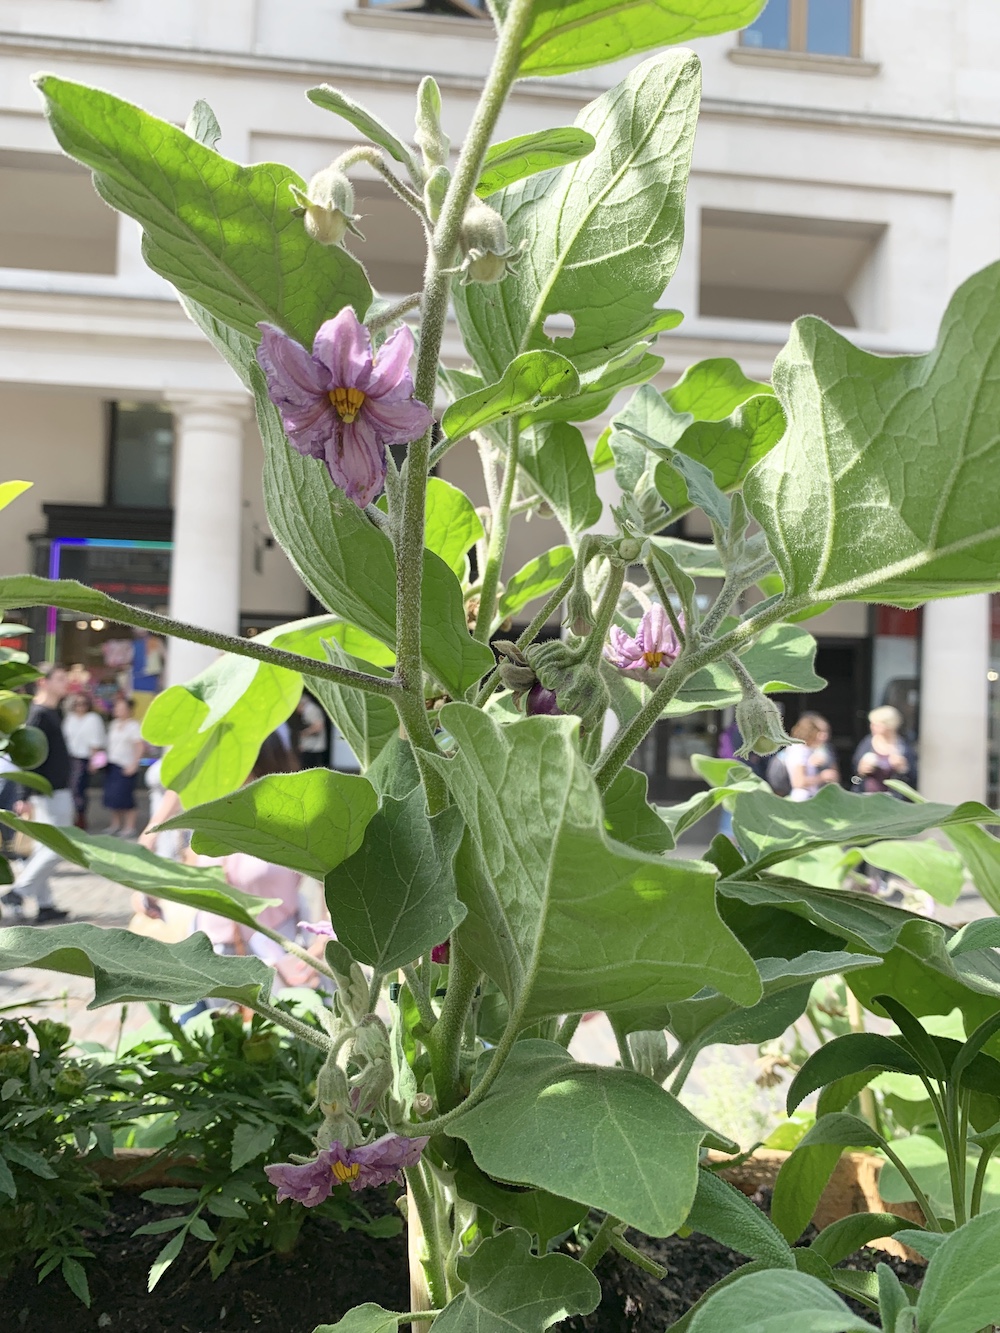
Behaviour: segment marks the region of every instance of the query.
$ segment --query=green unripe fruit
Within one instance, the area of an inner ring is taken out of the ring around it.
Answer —
[[[247,1063],[256,1065],[270,1063],[279,1056],[281,1044],[279,1034],[272,1032],[256,1032],[243,1042],[242,1049],[243,1056]]]
[[[0,731],[8,735],[23,726],[27,718],[29,709],[29,701],[23,696],[9,690],[2,690],[0,694]]]
[[[53,1088],[57,1096],[69,1099],[80,1095],[86,1088],[89,1081],[87,1073],[83,1069],[73,1068],[68,1068],[60,1071],[54,1080]]]
[[[40,1049],[54,1048],[58,1050],[65,1046],[69,1041],[70,1035],[70,1028],[67,1024],[44,1018],[36,1021],[32,1024]]]
[[[38,728],[31,726],[21,726],[10,735],[7,750],[7,757],[20,768],[30,770],[43,763],[48,754],[48,743],[45,734]]]
[[[20,1077],[27,1073],[32,1059],[32,1052],[26,1047],[19,1045],[0,1045],[0,1076],[7,1077]]]

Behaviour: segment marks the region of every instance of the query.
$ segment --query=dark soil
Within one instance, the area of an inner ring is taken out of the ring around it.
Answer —
[[[175,1210],[154,1207],[132,1195],[116,1193],[107,1231],[89,1242],[95,1257],[86,1264],[93,1301],[89,1311],[68,1291],[57,1272],[39,1285],[30,1265],[0,1287],[0,1327],[12,1333],[59,1333],[67,1321],[76,1333],[311,1333],[318,1324],[336,1322],[351,1306],[371,1301],[396,1310],[409,1309],[405,1237],[377,1240],[308,1219],[294,1253],[286,1259],[270,1253],[254,1260],[235,1260],[215,1282],[203,1261],[206,1248],[190,1242],[150,1295],[146,1289],[148,1269],[163,1243],[163,1236],[131,1237],[136,1227]],[[566,1333],[662,1333],[713,1284],[746,1261],[743,1256],[701,1235],[653,1240],[630,1233],[628,1238],[669,1271],[661,1282],[612,1252],[597,1267],[605,1294],[596,1313],[561,1324]],[[846,1266],[869,1269],[887,1259],[904,1282],[919,1283],[924,1269],[869,1250]],[[364,1202],[373,1214],[381,1210],[367,1194]]]

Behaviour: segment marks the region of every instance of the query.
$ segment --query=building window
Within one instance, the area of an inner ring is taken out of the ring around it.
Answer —
[[[91,173],[60,153],[0,149],[0,268],[112,275],[117,271],[118,215],[105,204],[93,187]]]
[[[704,316],[785,323],[803,314],[815,314],[840,327],[874,329],[880,327],[879,253],[887,229],[881,224],[843,220],[710,209],[701,210],[700,279],[699,313]]]
[[[113,507],[166,509],[171,507],[171,490],[174,431],[172,415],[155,405],[122,402],[110,404],[109,426],[108,504]]]
[[[861,0],[769,0],[764,11],[741,35],[741,45],[751,48],[831,56],[856,57],[860,55]]]
[[[489,18],[486,0],[358,0],[359,7],[367,9],[416,11],[447,16],[463,16],[477,18]]]

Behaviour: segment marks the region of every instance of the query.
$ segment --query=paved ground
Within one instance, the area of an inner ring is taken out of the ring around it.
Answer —
[[[77,1042],[96,1042],[113,1049],[123,1033],[136,1030],[148,1022],[149,1012],[143,1004],[87,1009],[94,991],[90,979],[33,969],[19,969],[0,974],[0,1012],[53,1017],[70,1023]],[[755,1084],[756,1047],[744,1047],[709,1053],[699,1060],[685,1090],[684,1100],[708,1122],[723,1125],[745,1144],[761,1136],[780,1118],[784,1087],[761,1091]],[[106,926],[127,927],[132,916],[131,891],[64,863],[52,881],[55,903],[71,912],[72,918]],[[600,1014],[581,1024],[570,1048],[578,1060],[611,1065],[618,1059],[615,1039],[606,1018]],[[989,914],[989,909],[972,886],[968,884],[953,909],[938,909],[938,916],[955,924]],[[705,851],[704,844],[685,843],[680,850],[685,857],[696,857]],[[93,831],[103,831],[103,812],[94,808]]]

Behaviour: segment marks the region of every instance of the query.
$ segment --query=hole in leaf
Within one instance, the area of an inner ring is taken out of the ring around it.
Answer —
[[[565,312],[549,313],[543,324],[543,333],[551,340],[572,338],[575,332],[575,322],[572,316]]]

